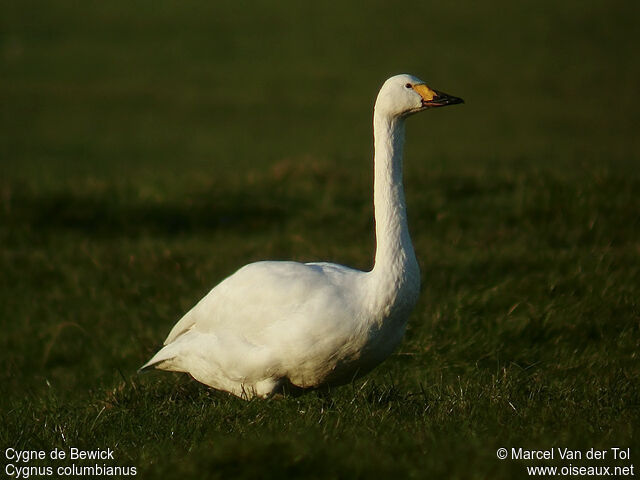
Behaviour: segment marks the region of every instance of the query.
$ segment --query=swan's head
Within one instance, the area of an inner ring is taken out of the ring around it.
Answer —
[[[406,74],[401,74],[389,78],[383,85],[376,100],[375,109],[377,113],[397,117],[405,117],[429,108],[446,106],[465,102],[461,99],[453,96],[433,89],[429,87],[421,80],[414,76]]]

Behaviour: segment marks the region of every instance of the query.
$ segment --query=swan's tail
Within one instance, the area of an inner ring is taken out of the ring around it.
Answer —
[[[176,365],[173,361],[177,355],[176,349],[174,344],[169,344],[164,347],[153,356],[150,360],[137,370],[137,374],[154,368],[162,370],[175,371],[183,371],[176,369]]]

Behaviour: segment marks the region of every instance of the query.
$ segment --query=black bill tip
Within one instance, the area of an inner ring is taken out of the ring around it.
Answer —
[[[439,107],[451,105],[464,103],[463,99],[443,92],[435,91],[436,95],[432,99],[428,101],[423,100],[422,104],[425,107]]]

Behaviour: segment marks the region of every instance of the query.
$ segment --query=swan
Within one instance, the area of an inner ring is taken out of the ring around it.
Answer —
[[[374,204],[376,247],[374,266],[368,273],[333,263],[301,263],[290,261],[261,261],[246,265],[217,285],[175,324],[161,348],[139,371],[151,368],[188,373],[199,382],[245,399],[256,397],[266,398],[287,388],[295,391],[344,384],[367,373],[391,354],[403,337],[408,317],[418,299],[420,284],[420,272],[409,234],[402,178],[402,164],[406,117],[429,108],[463,103],[462,99],[432,89],[414,75],[402,74],[389,78],[380,89],[374,108]]]

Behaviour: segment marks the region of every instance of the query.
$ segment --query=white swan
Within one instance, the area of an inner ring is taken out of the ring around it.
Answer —
[[[342,384],[366,373],[389,356],[403,337],[407,319],[418,298],[420,282],[419,269],[408,231],[402,179],[402,162],[406,116],[429,108],[461,103],[461,99],[433,90],[418,78],[404,74],[387,79],[379,92],[374,109],[375,167],[374,198],[376,241],[375,265],[371,271],[363,272],[337,264],[266,261],[246,265],[216,286],[175,325],[164,342],[164,347],[142,367],[189,373],[195,379],[216,389],[226,391],[242,398],[268,397],[286,386],[303,389]]]

